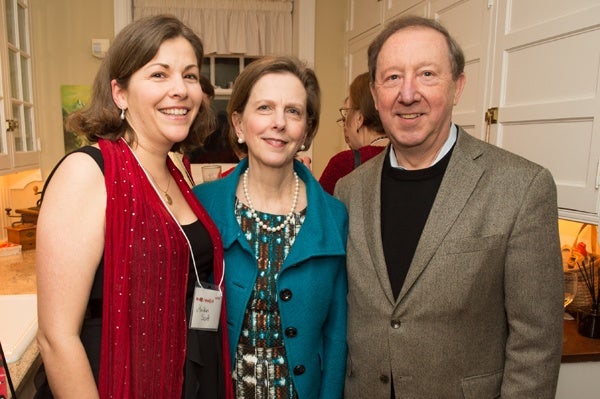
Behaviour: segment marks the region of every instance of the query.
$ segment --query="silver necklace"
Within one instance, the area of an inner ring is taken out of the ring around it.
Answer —
[[[242,181],[243,183],[243,189],[247,204],[249,209],[250,215],[255,221],[259,227],[269,232],[274,232],[279,231],[283,229],[289,224],[291,220],[294,216],[294,212],[296,207],[299,194],[299,178],[296,172],[294,172],[295,185],[292,204],[290,212],[286,216],[283,222],[277,226],[272,227],[266,224],[259,218],[250,198],[247,184],[249,167],[244,172]]]

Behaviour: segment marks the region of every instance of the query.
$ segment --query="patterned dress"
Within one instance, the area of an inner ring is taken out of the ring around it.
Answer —
[[[300,229],[305,217],[305,210],[296,214],[285,228],[277,232],[268,232],[260,227],[250,215],[250,209],[236,198],[235,213],[239,224],[253,250],[257,260],[258,272],[253,291],[248,303],[236,352],[233,376],[236,397],[240,399],[297,398],[297,394],[290,374],[282,335],[276,283],[280,269]],[[257,215],[269,226],[276,226],[282,223],[286,215],[274,215],[256,211]]]

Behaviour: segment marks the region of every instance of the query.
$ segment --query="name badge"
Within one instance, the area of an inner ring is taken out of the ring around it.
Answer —
[[[217,331],[219,324],[222,300],[222,295],[217,286],[207,283],[202,283],[202,286],[196,285],[194,292],[194,297],[190,317],[189,328],[199,330]]]

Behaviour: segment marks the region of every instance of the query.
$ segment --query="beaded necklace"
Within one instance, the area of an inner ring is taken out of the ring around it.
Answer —
[[[381,136],[379,137],[378,137],[373,140],[368,144],[371,145],[372,145],[377,142],[385,139],[387,139],[389,138],[385,136]]]
[[[243,189],[244,193],[251,216],[259,226],[261,228],[269,232],[274,232],[279,231],[286,227],[294,216],[294,213],[296,206],[299,194],[299,178],[296,172],[294,172],[295,185],[292,204],[290,212],[286,216],[283,222],[277,226],[272,227],[266,224],[259,218],[250,198],[247,184],[249,167],[244,172],[242,181],[243,183]]]

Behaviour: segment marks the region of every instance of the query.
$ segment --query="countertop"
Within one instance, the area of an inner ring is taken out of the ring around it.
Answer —
[[[2,282],[0,285],[0,295],[35,294],[36,290],[35,267],[35,250],[28,250],[18,254],[7,256],[0,256],[0,274]],[[29,378],[31,373],[35,372],[41,363],[41,359],[36,340],[33,340],[22,356],[17,362],[9,363],[8,368],[15,389],[18,397],[21,387],[21,383]]]
[[[35,261],[35,250],[26,250],[18,254],[6,256],[0,256],[0,276],[2,276],[2,284],[0,284],[0,295],[29,294],[36,294]]]
[[[577,332],[577,321],[570,321],[564,320],[564,330],[562,363],[569,363],[595,361],[600,361],[600,339],[595,339],[584,337]]]

